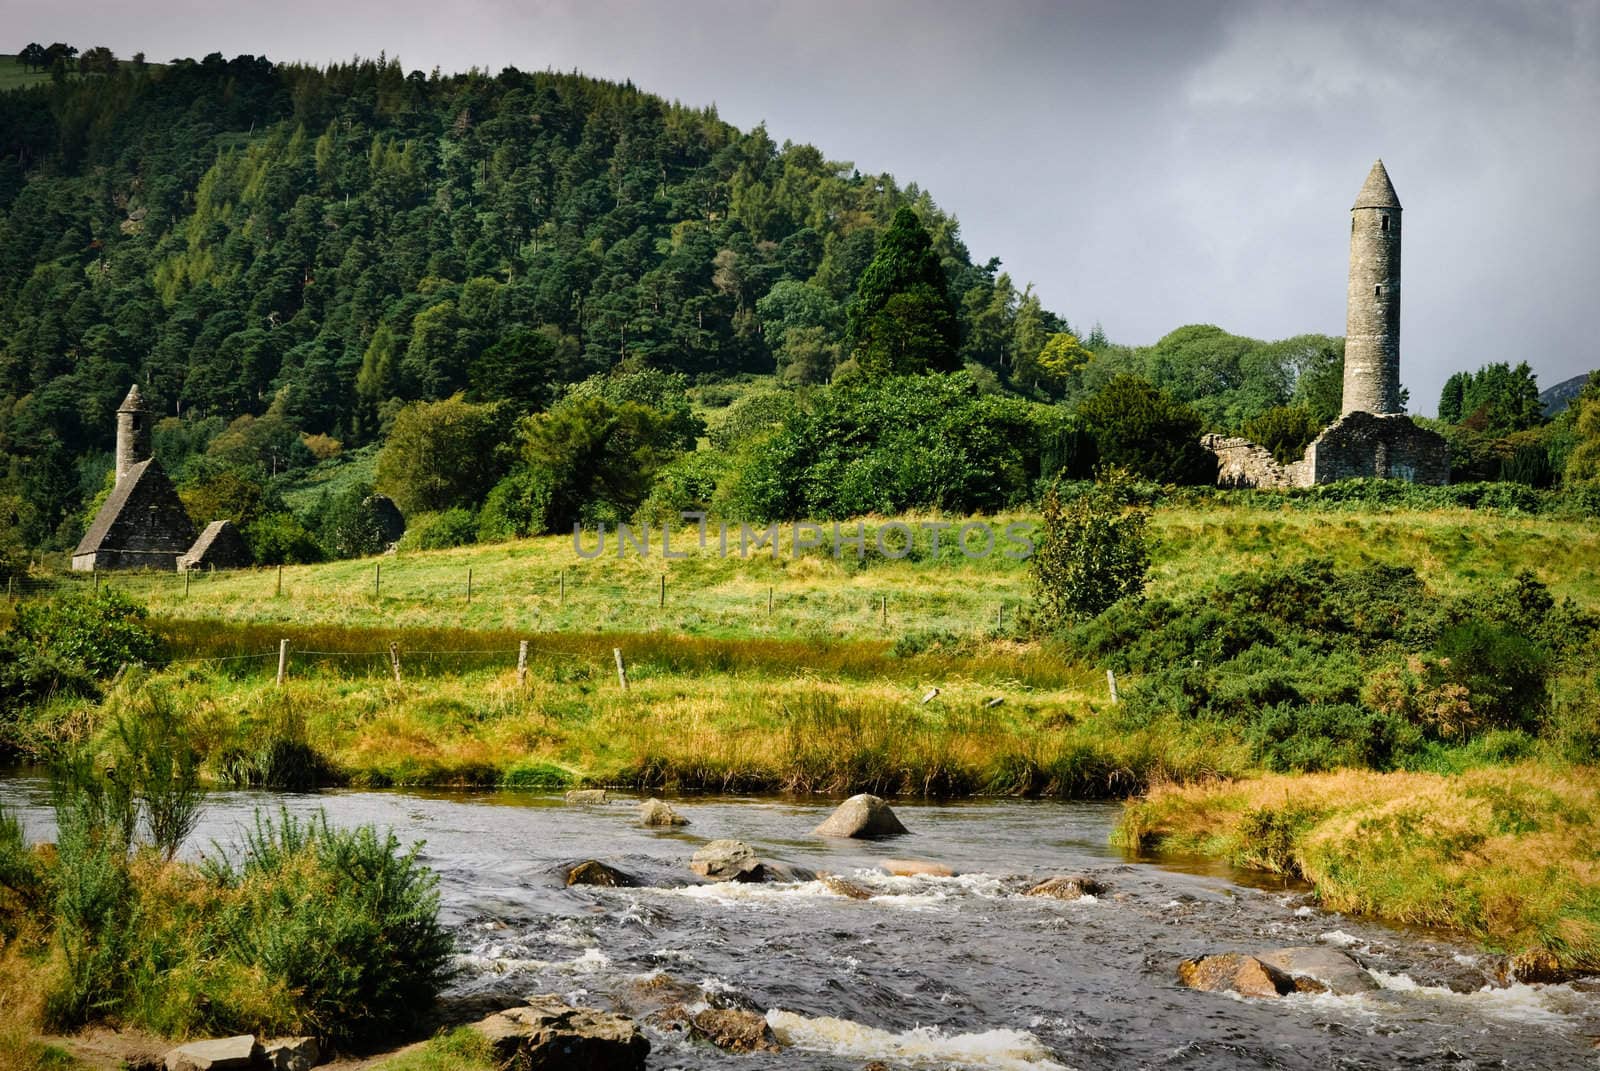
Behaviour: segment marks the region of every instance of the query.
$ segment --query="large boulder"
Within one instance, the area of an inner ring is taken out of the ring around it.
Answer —
[[[1313,980],[1337,995],[1351,995],[1375,991],[1382,987],[1347,952],[1326,946],[1301,946],[1281,949],[1259,954],[1256,959],[1287,974],[1301,984],[1306,979]]]
[[[814,835],[845,838],[868,838],[904,834],[908,832],[884,800],[872,794],[859,794],[846,800],[823,822],[813,830]]]
[[[674,827],[688,824],[688,819],[680,815],[668,804],[661,800],[652,798],[645,801],[640,805],[640,825],[647,827]]]
[[[568,869],[565,882],[568,887],[583,885],[606,887],[630,887],[638,884],[631,876],[597,860],[586,860]]]
[[[570,805],[594,805],[607,804],[609,800],[606,789],[576,789],[565,792],[564,801]]]
[[[1087,895],[1098,896],[1106,892],[1106,887],[1095,879],[1082,875],[1057,875],[1035,885],[1028,889],[1024,895],[1032,897],[1049,897],[1062,900],[1075,900]]]
[[[722,839],[709,842],[700,848],[691,859],[690,869],[700,876],[716,881],[760,882],[765,879],[765,867],[752,848],[741,841],[730,839]]]
[[[233,1037],[192,1042],[174,1049],[166,1054],[164,1064],[166,1071],[233,1071],[251,1068],[259,1049],[253,1035],[242,1035]]]
[[[509,1009],[474,1024],[472,1028],[488,1040],[496,1063],[530,1071],[644,1071],[650,1044],[633,1020],[613,1014],[566,1005],[558,996],[533,997],[528,1005]]]
[[[262,1064],[271,1071],[309,1071],[317,1064],[321,1054],[317,1038],[306,1036],[272,1039],[261,1043]]]
[[[1280,969],[1265,963],[1256,957],[1235,953],[1228,953],[1185,960],[1178,967],[1178,981],[1190,988],[1208,992],[1234,992],[1244,997],[1273,998],[1297,991],[1296,980]]]

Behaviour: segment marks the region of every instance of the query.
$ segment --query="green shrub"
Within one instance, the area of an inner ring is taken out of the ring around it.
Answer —
[[[1245,423],[1243,431],[1245,437],[1268,450],[1279,463],[1288,464],[1301,460],[1307,447],[1322,430],[1322,425],[1308,408],[1297,406],[1279,406],[1267,410]]]
[[[1402,764],[1422,746],[1422,733],[1402,719],[1373,711],[1354,703],[1281,703],[1265,708],[1250,724],[1244,736],[1254,749],[1256,759],[1270,770],[1285,772],[1315,772],[1350,767],[1386,770]]]
[[[1470,621],[1449,628],[1440,636],[1437,652],[1449,662],[1449,675],[1468,690],[1472,707],[1485,726],[1504,728],[1531,728],[1537,725],[1548,705],[1547,674],[1549,666],[1548,655],[1522,635],[1488,622]]]
[[[549,530],[552,489],[552,480],[546,469],[522,465],[515,468],[490,491],[479,514],[478,539],[483,542],[495,542],[541,534]]]
[[[1038,624],[1045,629],[1054,629],[1075,620],[1090,618],[1123,599],[1139,596],[1144,589],[1150,561],[1145,532],[1148,512],[1126,507],[1126,475],[1114,473],[1091,495],[1082,496],[1063,504],[1053,489],[1046,495],[1042,511],[1042,524],[1034,554],[1029,560]]]
[[[314,563],[324,559],[324,552],[312,532],[290,512],[275,512],[259,518],[247,527],[244,534],[257,564],[265,565]]]
[[[258,815],[254,829],[246,834],[244,861],[237,868],[227,860],[207,861],[207,877],[238,894],[220,924],[232,956],[295,991],[305,1023],[320,1036],[337,1040],[370,1039],[412,1024],[419,1012],[429,1007],[452,972],[453,941],[438,921],[437,878],[416,860],[420,845],[403,852],[393,833],[381,836],[370,826],[347,831],[330,827],[325,814],[302,822],[282,810],[277,821]]]
[[[1163,484],[1215,484],[1217,467],[1216,457],[1199,444],[1203,421],[1196,411],[1136,376],[1124,374],[1117,376],[1079,405],[1077,413],[1094,437],[1101,464],[1124,468],[1136,475]]]
[[[477,541],[479,528],[478,519],[472,511],[461,508],[453,508],[440,513],[426,514],[414,518],[399,543],[399,550],[440,550],[472,544]]]

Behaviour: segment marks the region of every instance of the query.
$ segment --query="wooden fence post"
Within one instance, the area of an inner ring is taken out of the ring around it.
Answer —
[[[281,563],[277,566],[276,577],[276,584],[275,597],[281,596],[282,592],[282,582],[283,568]]]
[[[280,639],[276,684],[280,687],[283,685],[286,673],[288,659],[289,643],[288,638]]]
[[[380,598],[381,582],[381,563],[375,563],[374,582],[374,599]]]
[[[660,575],[660,590],[658,607],[664,609],[666,590],[666,573]]]
[[[519,688],[525,686],[527,670],[528,641],[522,640],[519,644],[517,667],[517,675]]]
[[[620,686],[624,691],[628,691],[628,682],[625,669],[623,656],[620,648],[614,648],[614,657]]]
[[[768,601],[767,608],[768,616],[771,617],[773,610],[773,587],[769,585]]]
[[[401,683],[401,676],[400,661],[397,642],[391,642],[389,645],[389,652],[394,680],[397,684]]]
[[[1106,672],[1111,704],[1117,704],[1119,700],[1116,678],[1113,670],[1109,669]]]
[[[881,596],[881,627],[887,628],[887,595]]]
[[[559,573],[560,592],[558,605],[564,608],[565,598],[565,571],[564,567]]]
[[[184,572],[184,597],[187,598],[189,594],[190,583],[192,570],[186,569]]]
[[[466,603],[469,607],[472,600],[472,570],[470,566],[467,570],[466,595]]]

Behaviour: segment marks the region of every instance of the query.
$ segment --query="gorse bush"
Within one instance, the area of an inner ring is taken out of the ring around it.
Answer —
[[[1600,623],[1568,603],[1557,604],[1538,580],[1526,573],[1501,586],[1451,600],[1435,596],[1410,569],[1383,566],[1341,570],[1324,561],[1225,579],[1214,588],[1187,599],[1122,603],[1061,633],[1061,640],[1077,655],[1142,675],[1115,715],[1131,728],[1150,725],[1172,716],[1233,727],[1263,765],[1276,770],[1320,770],[1343,766],[1386,768],[1431,762],[1435,745],[1468,745],[1490,733],[1553,734],[1578,751],[1592,738],[1580,691],[1563,687],[1562,722],[1552,722],[1552,689],[1566,673],[1581,672]]]
[[[438,921],[437,878],[417,861],[418,846],[403,852],[395,835],[380,836],[371,826],[341,831],[330,826],[324,814],[302,821],[284,811],[276,821],[258,814],[254,830],[247,832],[242,866],[223,860],[207,863],[207,877],[235,893],[220,923],[232,955],[295,992],[306,1024],[322,1037],[342,1040],[368,1037],[412,1023],[418,1009],[428,1006],[452,972],[453,942]]]

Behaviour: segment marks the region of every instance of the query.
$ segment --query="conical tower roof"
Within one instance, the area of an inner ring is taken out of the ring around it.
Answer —
[[[1357,197],[1352,210],[1368,208],[1390,208],[1398,210],[1402,207],[1381,159],[1374,164]]]
[[[137,384],[133,384],[117,412],[140,412],[146,409],[142,395]]]

